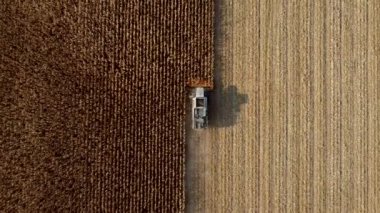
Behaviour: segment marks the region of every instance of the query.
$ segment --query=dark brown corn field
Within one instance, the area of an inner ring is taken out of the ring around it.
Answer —
[[[0,211],[53,212],[59,211],[106,212],[136,212],[153,211],[178,212],[184,209],[185,108],[187,94],[186,87],[188,82],[199,81],[212,83],[213,59],[213,2],[197,0],[183,1],[70,1],[14,1],[6,0],[0,2]]]

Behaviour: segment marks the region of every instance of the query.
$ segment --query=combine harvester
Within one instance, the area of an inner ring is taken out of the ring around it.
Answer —
[[[192,125],[193,129],[202,129],[206,128],[208,124],[207,107],[207,98],[205,95],[205,88],[201,87],[198,87],[193,89],[192,100]]]
[[[206,92],[213,89],[213,84],[212,80],[198,79],[193,79],[188,83],[188,87],[191,88],[191,107],[192,113],[191,111],[192,121],[192,128],[196,130],[200,130],[204,129],[208,127],[208,101],[207,97]]]

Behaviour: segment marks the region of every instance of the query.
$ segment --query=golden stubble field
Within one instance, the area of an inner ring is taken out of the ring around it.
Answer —
[[[238,3],[224,0],[217,0],[216,5],[216,29],[215,90],[210,96],[210,129],[200,132],[187,131],[187,211],[224,212],[375,212],[380,208],[380,21],[380,2],[375,0],[335,1],[277,1],[246,1]]]

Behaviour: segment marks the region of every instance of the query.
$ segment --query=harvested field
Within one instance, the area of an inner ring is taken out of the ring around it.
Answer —
[[[90,1],[68,1],[64,3],[50,0],[36,2],[7,0],[0,2],[0,212],[55,212],[59,211],[82,212],[177,212],[184,209],[185,106],[187,97],[186,88],[188,82],[202,82],[212,87],[213,51],[213,2],[196,0],[184,1],[104,1],[95,3]]]
[[[193,174],[188,180],[189,210],[211,212],[378,212],[380,208],[380,37],[380,2],[376,0],[338,1],[244,1],[238,3],[220,0],[216,4],[216,54],[215,91],[210,98],[210,128],[204,132],[192,132],[187,143],[191,146],[189,164]]]

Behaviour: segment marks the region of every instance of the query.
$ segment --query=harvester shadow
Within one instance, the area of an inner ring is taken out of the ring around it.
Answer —
[[[227,127],[232,126],[237,122],[238,114],[242,105],[248,102],[248,94],[239,93],[238,87],[234,85],[229,85],[227,86],[223,85],[223,72],[233,72],[232,66],[233,62],[231,59],[233,54],[230,47],[233,40],[233,32],[225,26],[222,6],[226,3],[222,0],[215,0],[215,14],[214,25],[215,29],[214,46],[214,90],[208,92],[208,110],[209,128]]]
[[[238,117],[238,113],[240,112],[241,105],[248,103],[248,95],[239,93],[236,86],[229,86],[225,88],[217,88],[213,91],[210,91],[208,95],[209,103],[208,115],[209,115],[209,128],[218,127],[226,127],[233,126],[236,122]]]

